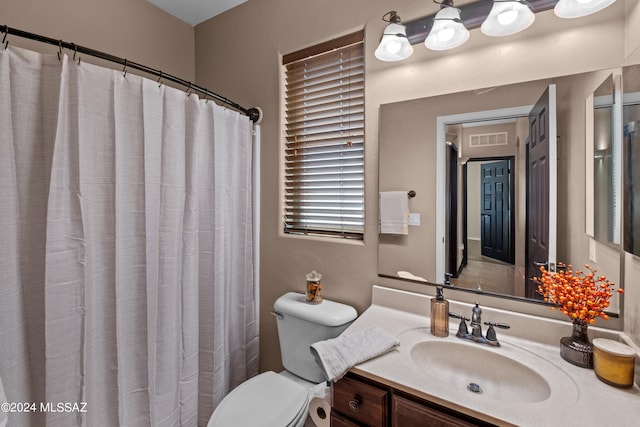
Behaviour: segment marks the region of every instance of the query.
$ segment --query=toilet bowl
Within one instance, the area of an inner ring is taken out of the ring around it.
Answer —
[[[307,419],[309,402],[312,397],[312,389],[306,387],[272,371],[268,371],[258,375],[246,381],[229,393],[217,407],[208,423],[208,427],[229,426],[302,427]]]
[[[322,303],[316,305],[306,304],[306,295],[290,292],[277,299],[274,305],[283,364],[286,370],[278,374],[272,371],[262,373],[242,383],[227,395],[215,410],[208,423],[208,427],[227,427],[231,426],[254,427],[302,427],[307,419],[309,402],[315,396],[324,396],[327,388],[324,373],[311,354],[310,345],[318,341],[336,337],[355,320],[357,313],[353,307],[324,299]]]

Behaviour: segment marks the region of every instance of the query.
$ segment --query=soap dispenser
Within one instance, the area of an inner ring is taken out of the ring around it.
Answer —
[[[436,297],[431,299],[431,315],[430,326],[432,335],[438,337],[447,337],[449,334],[449,302],[443,298],[443,288],[439,286],[437,289],[437,293]]]

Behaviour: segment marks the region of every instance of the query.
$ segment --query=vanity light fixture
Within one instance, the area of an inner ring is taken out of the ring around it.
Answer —
[[[453,0],[432,0],[441,7],[437,13],[407,21],[403,25],[396,11],[387,12],[382,19],[389,23],[385,29],[375,55],[380,61],[395,62],[408,58],[413,52],[413,46],[422,43],[429,49],[438,51],[455,48],[465,43],[470,36],[469,30],[480,28],[485,35],[494,36],[507,36],[524,30],[535,22],[535,14],[553,9],[559,18],[577,18],[595,13],[614,3],[616,0],[477,0],[468,2],[458,7],[454,7]]]
[[[388,62],[396,62],[408,58],[413,52],[413,47],[409,41],[406,34],[406,27],[401,24],[401,20],[396,11],[390,11],[382,17],[383,21],[389,22],[383,33],[380,43],[375,52],[375,56],[380,60]]]
[[[592,14],[604,9],[615,2],[615,0],[559,0],[554,9],[554,13],[561,18],[578,18]]]
[[[491,11],[480,27],[483,34],[490,36],[505,36],[514,34],[527,28],[535,21],[535,16],[528,1],[524,0],[494,0]]]
[[[434,18],[433,26],[425,41],[425,46],[430,49],[438,51],[451,49],[459,46],[465,43],[469,39],[470,33],[465,27],[460,17],[460,9],[454,8],[452,0],[443,0],[440,4],[441,8]],[[434,0],[435,4],[439,2]]]

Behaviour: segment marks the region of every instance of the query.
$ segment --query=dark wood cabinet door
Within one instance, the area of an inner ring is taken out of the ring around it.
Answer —
[[[397,395],[393,395],[392,400],[392,427],[419,427],[423,426],[434,427],[469,427],[477,425],[458,418],[454,416]]]
[[[349,377],[344,377],[333,385],[333,410],[347,416],[356,421],[371,427],[386,427],[388,424],[388,391]]]

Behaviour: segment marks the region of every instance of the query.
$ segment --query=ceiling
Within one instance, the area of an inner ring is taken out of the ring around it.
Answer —
[[[182,20],[194,26],[228,10],[247,1],[248,0],[146,0],[149,2]]]

